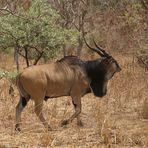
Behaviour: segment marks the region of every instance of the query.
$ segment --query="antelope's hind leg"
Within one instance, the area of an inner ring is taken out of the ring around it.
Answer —
[[[21,118],[21,114],[23,110],[27,104],[28,101],[30,101],[25,98],[21,96],[20,95],[20,99],[16,107],[16,119],[15,130],[17,131],[21,131],[20,126]]]
[[[43,104],[43,100],[37,101],[36,99],[35,102],[35,112],[38,117],[44,126],[44,127],[50,131],[51,129],[51,128],[48,124],[44,117],[42,112]]]

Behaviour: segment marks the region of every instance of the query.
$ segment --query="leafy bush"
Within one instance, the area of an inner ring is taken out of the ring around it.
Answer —
[[[49,57],[51,49],[53,53],[54,50],[60,49],[61,45],[66,44],[70,42],[72,44],[76,44],[78,34],[76,30],[63,28],[61,24],[61,20],[62,20],[59,14],[52,8],[47,0],[33,0],[31,6],[26,11],[24,8],[20,6],[18,7],[16,13],[10,11],[12,10],[6,10],[11,12],[10,13],[6,15],[0,17],[0,48],[3,49],[8,49],[11,47],[16,48],[17,46],[17,52],[25,58],[26,58],[25,51],[28,55],[30,54],[33,48],[37,54],[34,53],[30,55],[32,55],[34,59],[39,56],[40,56],[42,52],[46,50],[46,55],[47,53]]]
[[[10,71],[0,70],[0,79],[5,78],[11,80],[9,81],[14,81],[16,79],[17,73],[16,71]]]

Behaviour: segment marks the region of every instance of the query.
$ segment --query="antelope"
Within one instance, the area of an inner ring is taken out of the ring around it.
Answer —
[[[97,53],[101,57],[95,60],[84,61],[76,56],[67,56],[53,63],[33,66],[27,68],[22,71],[17,77],[17,82],[16,80],[18,91],[19,89],[20,98],[19,102],[16,107],[16,119],[15,130],[20,131],[21,115],[23,110],[29,101],[29,100],[33,100],[35,104],[35,112],[38,117],[45,127],[47,129],[51,130],[51,128],[48,124],[43,115],[43,110],[42,112],[43,105],[43,101],[47,101],[49,97],[50,98],[55,98],[63,96],[69,96],[72,98],[72,102],[74,106],[75,110],[74,114],[69,118],[62,121],[60,125],[66,125],[72,122],[74,118],[77,118],[77,123],[80,127],[83,125],[81,121],[80,116],[82,106],[81,102],[81,98],[85,95],[92,92],[96,97],[102,97],[106,95],[107,91],[107,85],[109,81],[114,75],[116,73],[120,71],[121,69],[117,61],[103,49],[98,46],[94,40],[95,48],[90,47],[86,41],[84,40],[88,48]]]

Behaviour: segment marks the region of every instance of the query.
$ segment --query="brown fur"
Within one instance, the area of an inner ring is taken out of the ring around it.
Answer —
[[[51,64],[47,64],[35,66],[30,67],[25,69],[22,73],[18,75],[17,79],[17,83],[18,89],[20,93],[20,100],[16,108],[16,130],[20,130],[20,125],[21,113],[23,109],[31,98],[35,103],[35,113],[39,118],[46,128],[49,127],[42,113],[43,101],[48,99],[46,98],[52,98],[64,96],[71,96],[73,104],[75,108],[75,113],[67,120],[63,120],[62,125],[70,123],[76,117],[78,125],[82,125],[79,115],[81,112],[81,97],[87,93],[93,92],[95,96],[102,97],[107,94],[107,87],[108,81],[112,78],[115,73],[120,71],[121,69],[116,60],[110,56],[104,57],[104,56],[99,59],[95,60],[88,61],[84,61],[74,56],[67,56],[56,62]]]
[[[49,127],[48,124],[44,118],[42,112],[43,102],[45,98],[46,97],[50,97],[50,98],[62,96],[70,96],[72,97],[72,101],[75,107],[76,112],[67,120],[63,121],[62,124],[66,124],[72,122],[72,120],[76,117],[77,117],[79,126],[81,122],[78,116],[80,114],[81,110],[81,98],[85,93],[86,89],[90,86],[84,72],[80,66],[78,65],[73,65],[69,60],[65,61],[59,61],[51,64],[47,64],[35,66],[30,67],[25,69],[23,72],[18,75],[17,79],[17,83],[18,89],[20,93],[21,99],[26,99],[26,103],[31,98],[35,103],[35,112],[36,114],[44,125],[45,127]],[[21,113],[23,109],[22,105],[22,101],[20,101],[16,108],[16,130],[20,130],[19,126],[20,122]]]

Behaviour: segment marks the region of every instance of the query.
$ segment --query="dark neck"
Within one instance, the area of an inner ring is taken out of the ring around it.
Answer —
[[[91,61],[86,61],[85,64],[85,69],[90,82],[90,87],[92,90],[95,96],[102,97],[106,94],[106,91],[104,91],[105,87],[104,89],[105,86],[104,86],[106,82],[105,81],[106,72],[105,68],[102,64],[102,59],[97,59],[99,60]],[[107,91],[107,88],[106,89]]]
[[[106,72],[106,71],[103,66],[101,62],[101,58],[100,60],[88,61],[85,62],[85,68],[87,75],[91,81],[99,82],[104,80]]]

